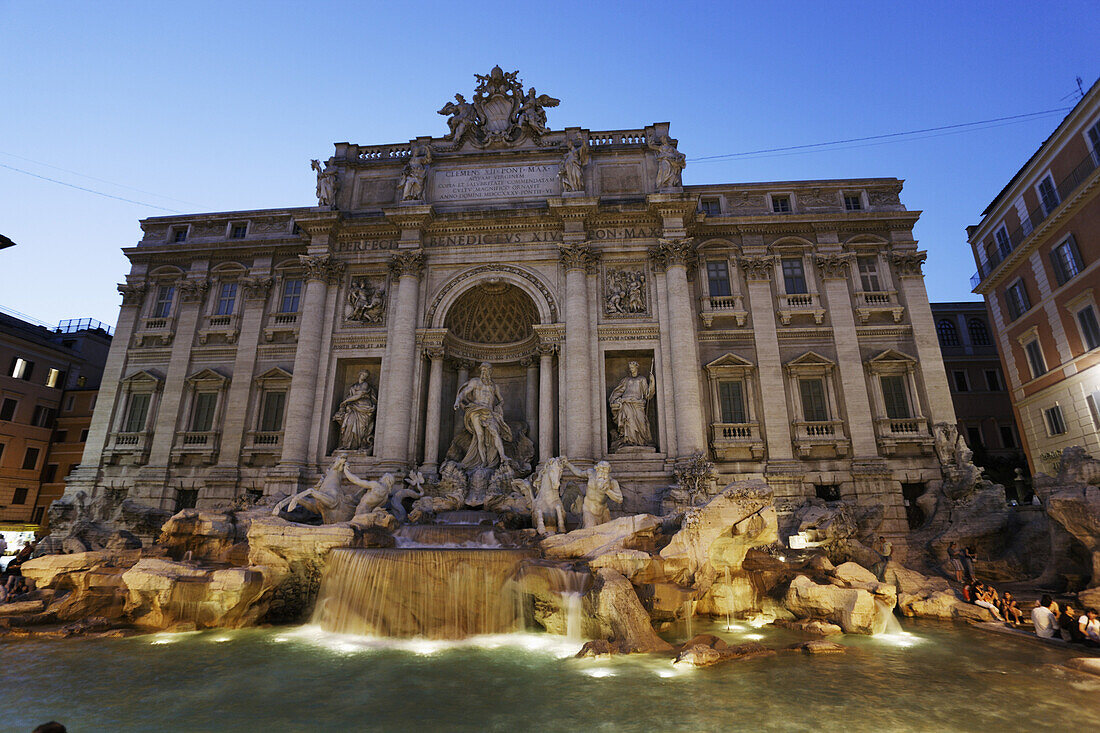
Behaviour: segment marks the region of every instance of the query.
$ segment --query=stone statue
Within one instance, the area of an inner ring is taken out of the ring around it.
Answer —
[[[425,495],[421,487],[424,482],[424,476],[418,471],[413,471],[405,480],[407,486],[392,492],[389,500],[390,512],[402,523],[407,522],[407,514],[405,502],[411,498],[414,502]]]
[[[314,487],[291,495],[276,504],[271,514],[278,516],[283,512],[291,512],[299,507],[320,515],[323,523],[328,524],[347,521],[358,513],[357,506],[362,490],[345,491],[341,479],[346,478],[355,485],[364,489],[371,489],[377,482],[365,481],[356,476],[346,467],[346,456],[337,456],[318,483]]]
[[[608,270],[607,277],[606,312],[610,315],[629,315],[645,313],[647,310],[645,284],[645,274],[641,272],[622,270]]]
[[[588,150],[586,142],[582,139],[574,139],[569,141],[560,166],[559,173],[563,192],[583,192],[585,188],[583,174],[583,170],[588,161]]]
[[[510,449],[508,456],[513,462],[517,471],[524,474],[530,472],[535,454],[535,446],[529,435],[529,426],[524,420],[509,425],[514,437],[512,443],[506,446],[506,450]]]
[[[350,386],[332,419],[341,425],[338,447],[342,450],[368,450],[372,449],[376,404],[376,394],[369,382],[369,371],[363,370],[359,372],[357,381]]]
[[[655,376],[652,368],[646,377],[639,376],[639,364],[635,360],[628,363],[629,376],[623,378],[613,390],[609,399],[610,408],[616,427],[616,437],[612,444],[613,451],[629,446],[653,447],[653,443],[647,412],[647,403],[655,395]]]
[[[357,479],[345,465],[344,474],[349,480],[366,489],[355,509],[353,516],[369,514],[387,504],[390,498],[396,478],[392,473],[384,473],[378,481]]]
[[[317,172],[317,178],[316,193],[319,206],[325,206],[334,207],[336,204],[336,193],[337,183],[336,170],[327,164],[323,169],[319,160],[315,159],[311,161],[311,168]]]
[[[659,190],[672,187],[677,187],[681,185],[681,172],[686,166],[686,156],[679,152],[666,134],[661,136],[655,141],[650,141],[648,145],[652,149],[657,152],[658,170],[656,177],[656,188]]]
[[[427,167],[432,161],[431,149],[426,146],[415,146],[398,183],[398,190],[401,201],[423,201],[424,183],[427,172]]]
[[[547,95],[538,95],[532,86],[521,100],[520,109],[515,123],[522,128],[526,128],[536,137],[544,135],[548,132],[546,125],[546,114],[543,107],[556,107],[561,101]]]
[[[453,409],[463,408],[463,425],[472,440],[461,462],[462,468],[494,468],[506,459],[504,443],[512,440],[511,430],[505,421],[503,413],[503,401],[498,387],[492,380],[492,366],[484,361],[479,368],[479,376],[472,378],[459,389]]]
[[[579,471],[571,465],[565,456],[551,458],[539,465],[533,480],[515,479],[511,482],[527,497],[530,504],[532,521],[539,535],[551,534],[547,530],[547,521],[553,522],[554,532],[566,532],[565,510],[561,500],[561,480],[564,470],[568,470],[579,478],[587,478],[586,474]]]
[[[587,484],[582,507],[583,528],[591,528],[610,521],[610,514],[607,504],[608,499],[621,504],[623,497],[619,483],[610,474],[611,465],[606,461],[599,461],[595,467],[586,471]]]
[[[452,140],[456,146],[461,144],[464,134],[477,123],[477,112],[473,104],[467,103],[462,94],[455,94],[455,102],[449,102],[437,113],[441,115],[451,115],[447,121],[450,131],[443,139]]]
[[[352,279],[347,296],[347,320],[373,324],[378,324],[382,322],[385,309],[385,290],[381,287],[375,287],[366,276]]]

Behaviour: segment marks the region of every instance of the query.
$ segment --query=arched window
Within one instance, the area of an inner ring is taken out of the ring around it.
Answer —
[[[973,345],[989,345],[989,333],[986,323],[981,318],[971,318],[968,322],[968,330],[971,341]]]
[[[943,319],[937,322],[936,328],[941,346],[958,346],[959,344],[957,328],[953,321],[947,319]]]

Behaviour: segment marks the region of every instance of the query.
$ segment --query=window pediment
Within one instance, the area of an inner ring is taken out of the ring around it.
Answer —
[[[785,366],[785,370],[790,374],[811,375],[830,374],[836,365],[833,361],[813,351],[810,351],[788,362]]]
[[[741,357],[731,353],[727,353],[704,366],[710,376],[714,377],[731,376],[741,376],[755,370],[755,365]]]
[[[136,389],[145,388],[146,391],[159,390],[163,384],[164,378],[158,373],[153,370],[140,370],[121,380],[121,383],[125,385],[132,391]]]
[[[262,387],[281,384],[289,384],[292,378],[292,374],[279,366],[268,370],[253,380]]]
[[[186,382],[196,388],[202,386],[210,387],[220,389],[224,387],[230,382],[230,378],[213,369],[205,368],[187,378]]]

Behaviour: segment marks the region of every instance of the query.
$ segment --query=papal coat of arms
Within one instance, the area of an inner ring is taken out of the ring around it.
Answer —
[[[458,149],[467,139],[477,148],[515,144],[527,134],[536,145],[542,145],[541,137],[547,133],[545,108],[557,106],[561,101],[545,94],[539,95],[533,87],[524,93],[522,80],[518,78],[518,71],[504,72],[496,65],[488,75],[474,74],[478,82],[472,102],[467,102],[462,94],[455,94],[455,102],[449,102],[437,113],[449,116],[448,123],[450,132],[443,138],[452,142],[452,149]]]

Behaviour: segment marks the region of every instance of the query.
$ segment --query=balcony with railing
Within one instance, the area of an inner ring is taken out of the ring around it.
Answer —
[[[969,279],[972,289],[977,287],[997,269],[1000,264],[1025,242],[1039,225],[1053,214],[1070,198],[1074,191],[1092,177],[1098,167],[1096,157],[1090,152],[1074,169],[1071,173],[1056,185],[1058,203],[1049,210],[1042,204],[1023,215],[1020,226],[1008,234],[1007,247],[1001,242],[988,253],[986,262],[979,264],[978,271]]]
[[[816,325],[822,325],[825,313],[825,309],[821,307],[818,293],[803,293],[791,294],[779,293],[778,298],[778,306],[777,313],[783,325],[790,325],[793,319],[797,317],[811,317]]]
[[[199,331],[198,340],[200,345],[206,344],[213,335],[219,337],[228,343],[235,343],[239,334],[239,312],[228,315],[212,315],[205,317],[203,324]]]
[[[842,457],[848,454],[850,447],[850,442],[844,431],[843,422],[838,420],[828,420],[824,421],[791,421],[792,440],[800,458],[819,458]]]
[[[125,432],[119,431],[109,435],[104,453],[107,460],[113,463],[122,463],[132,465],[144,464],[147,459],[151,442],[152,432]]]
[[[914,418],[875,418],[875,424],[876,436],[878,444],[883,455],[890,456],[898,452],[900,448],[907,446],[921,453],[930,453],[934,444],[934,440],[931,434],[928,419],[921,417]]]
[[[715,318],[724,317],[733,318],[738,327],[744,327],[747,317],[747,310],[743,307],[743,295],[726,295],[724,296],[703,296],[700,301],[700,316],[707,328],[711,327]]]
[[[251,431],[247,433],[245,443],[242,449],[242,457],[251,465],[258,465],[262,463],[273,463],[281,455],[283,435],[283,431]]]
[[[717,458],[724,461],[751,460],[763,460],[765,453],[763,439],[761,435],[758,423],[711,423],[711,444]]]
[[[177,433],[176,440],[171,452],[173,461],[177,463],[183,463],[188,461],[187,457],[193,457],[203,463],[212,463],[216,460],[219,444],[220,433],[216,431],[188,431]]]
[[[274,313],[269,316],[267,325],[264,330],[264,337],[266,341],[271,342],[276,340],[276,336],[280,334],[288,335],[291,340],[296,340],[299,328],[299,315],[296,311],[292,313]]]
[[[904,313],[904,307],[899,304],[896,291],[863,291],[856,293],[856,313],[861,323],[866,323],[876,314],[889,314],[894,323],[898,323],[902,320]]]

